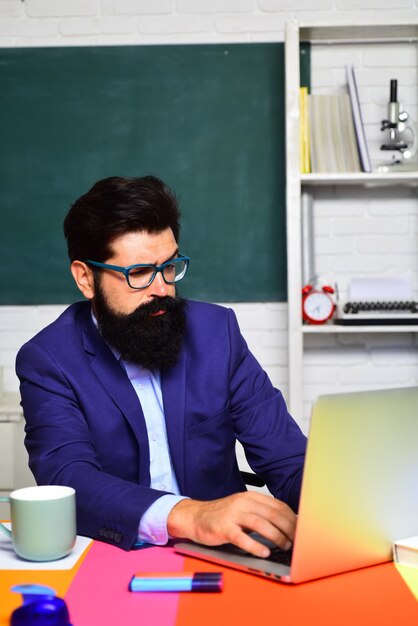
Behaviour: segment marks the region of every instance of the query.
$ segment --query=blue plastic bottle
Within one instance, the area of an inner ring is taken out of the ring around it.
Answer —
[[[23,584],[12,587],[12,591],[23,594],[23,604],[12,613],[10,621],[10,626],[71,626],[69,614],[67,606],[64,600],[58,597],[53,589],[42,585],[32,584]]]

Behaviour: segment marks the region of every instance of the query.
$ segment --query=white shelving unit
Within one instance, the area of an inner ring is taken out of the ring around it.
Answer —
[[[23,445],[24,435],[24,423],[22,410],[20,406],[20,396],[12,394],[0,395],[0,496],[7,496],[14,489],[35,484],[34,479],[28,467],[28,457],[25,449]],[[4,503],[0,503],[0,519],[10,519],[10,506]]]
[[[302,41],[331,46],[342,44],[378,44],[396,42],[416,42],[418,38],[418,23],[403,22],[395,24],[384,23],[344,25],[340,23],[306,24],[291,20],[286,24],[285,37],[286,138],[287,230],[288,304],[288,337],[289,389],[288,403],[292,414],[298,419],[302,419],[304,408],[304,392],[303,371],[305,338],[315,335],[324,337],[331,334],[378,333],[418,333],[418,326],[358,326],[352,327],[330,324],[319,326],[310,326],[302,324],[301,307],[301,292],[303,285],[306,260],[306,223],[303,219],[305,203],[312,203],[311,219],[315,220],[315,191],[320,187],[354,186],[380,190],[384,185],[418,187],[418,172],[333,174],[299,174],[299,129],[300,45]]]

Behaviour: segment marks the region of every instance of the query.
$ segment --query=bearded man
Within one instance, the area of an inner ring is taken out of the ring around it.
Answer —
[[[280,547],[288,549],[294,538],[306,443],[305,437],[288,413],[281,393],[273,386],[245,343],[232,310],[217,305],[180,299],[175,286],[187,273],[190,259],[179,251],[179,211],[174,193],[156,176],[136,178],[111,177],[98,182],[72,205],[64,222],[72,275],[85,300],[71,305],[60,317],[21,348],[16,363],[26,424],[26,442],[30,467],[38,483],[72,486],[76,491],[78,532],[128,550],[143,542],[162,545],[172,539],[187,538],[210,546],[229,542],[257,556],[268,557],[269,550],[248,533],[254,530]],[[272,495],[247,491],[238,467],[235,451],[236,439],[241,442],[252,470],[265,481]]]

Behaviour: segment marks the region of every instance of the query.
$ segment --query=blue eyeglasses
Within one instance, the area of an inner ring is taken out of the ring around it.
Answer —
[[[112,270],[123,273],[129,286],[133,289],[141,290],[147,288],[153,281],[160,271],[165,282],[170,285],[178,282],[183,279],[187,271],[190,261],[189,257],[179,254],[177,257],[158,266],[150,264],[139,264],[123,267],[94,261],[86,259],[85,263],[99,268]]]

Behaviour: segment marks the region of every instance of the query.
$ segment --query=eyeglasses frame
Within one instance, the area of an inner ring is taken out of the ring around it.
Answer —
[[[85,260],[84,263],[103,269],[108,269],[123,273],[130,288],[137,290],[143,290],[150,286],[158,273],[161,273],[163,279],[166,284],[172,285],[183,279],[188,269],[190,262],[190,258],[179,253],[175,258],[167,261],[160,265],[146,264],[136,264],[124,267],[115,265],[98,262],[90,260]],[[155,271],[148,283],[142,287],[134,287],[130,284],[129,277],[129,271],[135,268],[151,268]],[[166,267],[181,260],[186,263],[183,275],[180,279],[173,281],[167,281],[163,273],[165,268]]]

